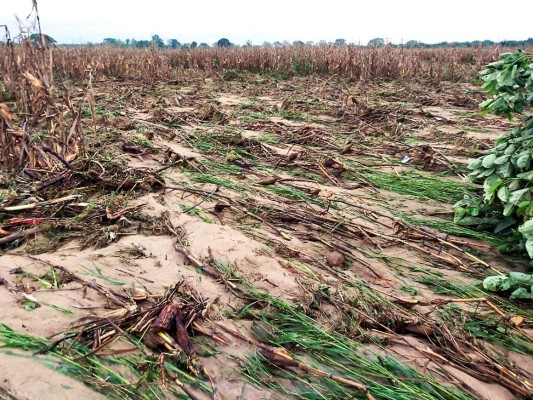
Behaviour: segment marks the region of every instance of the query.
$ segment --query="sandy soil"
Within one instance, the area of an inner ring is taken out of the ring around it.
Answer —
[[[45,288],[34,277],[42,276],[53,266],[61,266],[85,280],[94,282],[126,296],[141,292],[158,297],[182,278],[210,303],[210,319],[227,325],[247,336],[250,332],[250,321],[231,318],[244,304],[223,282],[202,274],[177,248],[183,245],[200,260],[212,254],[214,258],[229,265],[256,288],[290,304],[308,309],[314,300],[313,288],[327,284],[334,293],[341,295],[347,290],[339,276],[327,263],[333,249],[346,249],[349,259],[337,266],[344,276],[367,284],[394,299],[449,300],[455,297],[433,291],[432,287],[418,281],[408,267],[415,265],[446,276],[449,281],[459,284],[475,280],[467,272],[479,277],[478,266],[464,255],[444,246],[430,255],[423,252],[424,238],[419,239],[392,214],[399,211],[409,215],[452,210],[450,205],[342,180],[331,164],[326,164],[327,156],[340,158],[338,146],[322,150],[329,143],[316,139],[314,143],[265,143],[257,147],[280,160],[293,152],[298,153],[297,166],[307,173],[321,162],[321,168],[329,170],[314,177],[293,175],[294,171],[242,167],[241,173],[226,176],[230,181],[247,187],[245,195],[222,185],[195,181],[187,169],[169,168],[163,172],[167,183],[180,187],[190,185],[204,192],[241,201],[241,211],[230,209],[214,212],[218,199],[171,190],[137,196],[130,204],[143,205],[142,214],[152,218],[164,218],[184,235],[182,244],[174,234],[156,235],[147,231],[124,233],[116,227],[116,236],[102,248],[82,247],[80,240],[69,241],[53,250],[31,254],[44,238],[38,236],[6,251],[0,258],[0,277],[6,281],[0,288],[0,322],[21,333],[52,339],[77,321],[116,312],[116,306],[103,296],[75,282],[53,289]],[[56,359],[0,348],[0,399],[100,399],[101,394],[58,372]],[[391,341],[386,351],[368,346],[373,350],[394,356],[421,371],[433,373],[445,382],[468,390],[480,399],[503,400],[519,398],[507,388],[495,382],[486,382],[456,368],[445,358],[439,363],[414,349],[430,347],[428,339],[414,333],[402,333],[403,341]],[[217,357],[200,357],[221,399],[278,399],[287,398],[269,389],[256,387],[244,378],[239,370],[244,357],[255,354],[255,347],[217,330],[227,341],[228,345],[216,345]],[[437,145],[452,161],[463,162],[468,158],[463,150],[435,133],[487,140],[495,138],[505,124],[475,122],[491,131],[483,134],[458,128],[464,121],[459,108],[425,107],[419,116],[413,117],[409,133],[423,144]],[[180,95],[179,106],[168,106],[166,112],[187,121],[188,132],[217,131],[219,127],[211,125],[204,127],[194,119],[204,93],[234,119],[231,126],[238,126],[239,106],[250,103],[250,97],[231,86],[216,82],[203,83],[170,89],[168,103],[175,104],[176,92]],[[326,202],[337,199],[354,202],[357,207],[348,209],[343,205],[330,213],[337,216],[346,209],[345,221],[361,228],[359,237],[342,240],[312,223],[302,222],[282,226],[264,222],[271,216],[267,207],[253,219],[242,209],[270,205],[284,210],[283,216],[290,216],[292,208],[300,206],[316,216],[325,215],[324,209],[310,200]],[[224,165],[231,158],[226,154],[226,158],[168,135],[168,129],[152,127],[156,147],[139,156],[125,155],[130,168],[157,168],[163,165],[163,152],[169,150],[196,163],[195,168],[200,171],[208,161]],[[372,122],[357,125],[354,121],[337,128],[345,97],[332,90],[314,114],[321,122],[289,120],[279,115],[269,116],[263,120],[271,130],[282,129],[285,135],[303,127],[327,132],[365,127]],[[505,271],[511,264],[477,241],[443,235],[448,240],[456,239],[470,251],[485,252],[483,258]],[[140,124],[157,120],[147,99],[144,107],[128,107],[124,110],[128,118]],[[284,102],[283,91],[272,93],[265,89],[253,96],[263,102],[256,106],[270,112]],[[326,303],[318,313],[317,321],[330,323],[332,327],[342,324],[342,311]],[[501,356],[525,368],[526,379],[532,379],[531,358],[498,348]],[[279,197],[271,188],[304,191],[318,188],[318,194],[306,200]],[[376,149],[363,148],[362,152],[376,153],[380,163],[401,158],[407,146],[388,154],[376,145]],[[399,175],[413,165],[376,165],[375,171]],[[258,141],[272,132],[241,127],[242,137]],[[406,311],[432,315],[437,306],[418,306]],[[258,184],[259,180],[272,175],[286,179],[269,186]],[[345,163],[367,161],[368,155],[351,154]],[[448,253],[460,260],[463,269],[446,264]],[[23,307],[30,295],[39,306],[30,311]],[[394,268],[382,260],[387,258],[404,260]],[[331,115],[325,114],[330,104],[337,104]],[[199,391],[194,391],[199,398],[212,398]],[[370,128],[360,137],[376,135]],[[450,374],[446,380],[439,373],[443,370]],[[230,153],[230,145],[223,144],[226,153]],[[191,207],[199,212],[183,212]],[[372,238],[366,232],[377,232]],[[443,167],[437,163],[430,168]]]

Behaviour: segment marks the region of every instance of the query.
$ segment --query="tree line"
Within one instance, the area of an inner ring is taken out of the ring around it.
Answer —
[[[150,48],[154,47],[164,49],[188,49],[218,47],[250,47],[254,46],[273,47],[278,47],[293,46],[297,47],[312,46],[341,46],[349,44],[360,46],[366,46],[360,43],[348,43],[346,39],[339,38],[333,41],[320,40],[319,42],[297,40],[292,42],[286,41],[279,41],[269,42],[265,41],[260,44],[254,44],[249,40],[243,45],[236,45],[226,38],[221,38],[217,42],[210,44],[203,42],[199,43],[195,41],[183,43],[174,38],[165,40],[156,34],[151,37],[151,40],[121,39],[108,37],[103,39],[101,43],[87,43],[83,45],[94,45],[125,48]],[[409,40],[405,43],[397,44],[393,43],[385,38],[373,38],[367,42],[366,47],[379,47],[387,45],[394,47],[419,48],[431,48],[450,47],[471,48],[495,46],[521,48],[533,47],[533,38],[529,38],[525,40],[503,40],[498,42],[490,40],[481,40],[458,42],[449,42],[445,41],[431,44],[415,40]],[[40,45],[44,40],[48,45],[57,43],[53,38],[48,35],[42,35],[46,40],[40,38],[38,34],[32,34],[30,38],[36,45]],[[6,43],[0,40],[0,46]]]
[[[255,46],[274,47],[297,46],[295,47],[314,46],[340,46],[355,43],[350,43],[345,39],[340,38],[333,41],[320,40],[319,42],[297,40],[292,42],[286,41],[277,41],[271,42],[265,41],[260,44],[255,44],[249,40],[243,45],[236,45],[226,38],[222,38],[212,44],[208,44],[204,42],[199,44],[195,41],[188,43],[182,43],[176,39],[169,39],[165,41],[158,35],[153,35],[151,40],[141,40],[129,39],[123,40],[112,38],[105,38],[101,44],[119,47],[137,47],[141,48],[152,47],[177,49],[179,48],[188,49],[214,47],[250,47]],[[482,40],[456,42],[450,42],[446,41],[435,43],[426,43],[416,40],[409,40],[404,43],[398,44],[393,43],[384,38],[373,38],[367,42],[366,47],[379,47],[387,45],[395,47],[418,48],[428,48],[451,47],[471,48],[497,46],[506,47],[533,47],[533,38],[529,38],[525,40],[504,40],[500,41]],[[354,45],[365,46],[362,44],[358,43]]]

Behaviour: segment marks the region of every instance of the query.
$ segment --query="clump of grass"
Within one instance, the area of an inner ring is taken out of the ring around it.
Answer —
[[[296,188],[283,186],[272,185],[265,188],[282,197],[292,200],[300,201],[304,201],[319,205],[324,208],[326,207],[326,202],[322,199],[318,197],[313,196],[308,193]]]
[[[24,351],[39,352],[46,349],[50,349],[49,355],[42,358],[33,358],[38,362],[43,362],[46,366],[63,374],[79,380],[111,399],[151,400],[156,399],[166,399],[167,395],[161,386],[162,379],[160,366],[157,357],[144,356],[139,353],[132,354],[128,356],[110,356],[102,357],[91,354],[91,350],[79,342],[69,342],[69,346],[63,350],[56,348],[50,348],[51,343],[48,340],[16,332],[4,324],[0,323],[0,343],[3,348],[15,349]],[[203,390],[212,391],[209,387],[192,377],[186,374],[188,381],[197,383]],[[179,397],[184,398],[182,394],[174,387],[168,384],[168,391]],[[27,356],[23,354],[4,351],[4,353],[16,356]],[[173,363],[167,362],[169,368],[178,369]],[[118,371],[127,371],[127,377]],[[180,378],[185,374],[181,370]]]
[[[254,287],[226,264],[216,261],[215,266],[235,283],[242,285],[247,296],[266,305],[261,311],[255,312],[248,308],[250,317],[261,320],[263,326],[268,326],[268,331],[262,332],[259,338],[271,345],[293,350],[293,358],[300,354],[315,367],[350,380],[364,384],[375,399],[410,400],[414,399],[433,400],[437,399],[472,400],[474,397],[458,389],[443,385],[430,376],[423,374],[391,357],[372,354],[361,344],[340,333],[321,326],[314,320],[300,310]],[[325,377],[304,377],[280,368],[259,354],[248,359],[243,366],[243,372],[255,385],[262,386],[304,399],[319,399],[364,398],[364,393],[356,392],[352,388]],[[373,302],[388,302],[375,293],[362,287],[362,292],[366,293]],[[271,380],[272,377],[288,378],[295,385],[295,389],[285,388],[279,380]]]
[[[258,136],[257,139],[260,143],[261,142],[269,144],[280,144],[279,137],[275,135],[260,135],[262,136]]]
[[[233,174],[235,175],[241,173],[243,169],[235,165],[227,163],[217,162],[212,161],[208,160],[204,160],[203,164],[210,169],[215,169],[228,174]]]
[[[501,318],[492,317],[482,313],[476,312],[466,311],[454,304],[449,304],[443,306],[436,310],[436,316],[442,320],[447,326],[454,327],[463,330],[477,339],[481,339],[493,344],[502,346],[509,350],[526,355],[533,355],[533,349],[530,343],[519,336],[512,330],[502,322]]]
[[[132,142],[140,146],[144,147],[148,149],[152,149],[155,147],[153,142],[147,138],[141,133],[133,135],[130,138]]]
[[[220,177],[215,175],[207,174],[194,174],[190,177],[192,181],[200,183],[206,183],[213,184],[219,186],[224,187],[233,191],[243,193],[248,191],[248,189],[240,184],[236,183],[229,179]]]
[[[207,215],[204,211],[204,209],[199,206],[191,207],[187,205],[183,204],[179,206],[182,207],[180,208],[188,214],[198,216],[204,222],[209,223],[213,223],[213,219]]]
[[[306,359],[310,359],[315,367],[326,370],[350,380],[363,383],[375,399],[474,399],[470,395],[457,389],[446,387],[427,375],[422,374],[391,357],[364,354],[362,346],[341,334],[319,326],[314,320],[289,305],[266,294],[262,296],[276,311],[257,313],[263,323],[269,327],[271,336],[269,344],[295,350],[299,354],[304,354]],[[309,399],[354,398],[353,390],[330,379],[325,378],[307,379],[307,381],[295,379],[299,398]],[[279,371],[279,369],[263,359],[263,362],[274,371]]]
[[[387,173],[370,169],[360,169],[359,173],[367,180],[378,188],[398,193],[402,195],[408,195],[420,198],[435,200],[443,203],[452,204],[462,199],[465,194],[476,194],[477,188],[473,185],[463,184],[447,180],[444,178],[433,175],[425,175],[417,172],[409,171],[403,171],[398,174]],[[362,176],[349,173],[344,175],[347,179],[360,181]]]
[[[464,237],[483,240],[489,243],[497,248],[502,249],[508,245],[508,240],[504,237],[495,235],[485,231],[474,230],[467,227],[454,224],[452,220],[440,219],[416,218],[410,217],[402,213],[397,212],[393,212],[394,215],[413,225],[424,226],[434,229],[440,232],[460,237]]]

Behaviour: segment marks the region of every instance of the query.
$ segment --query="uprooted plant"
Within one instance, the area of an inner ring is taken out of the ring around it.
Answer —
[[[469,176],[470,181],[483,181],[484,194],[483,203],[469,196],[455,205],[455,222],[460,225],[469,225],[481,228],[493,228],[495,233],[518,237],[519,247],[526,250],[530,257],[533,258],[533,174],[533,116],[530,112],[533,101],[533,54],[519,50],[514,53],[503,53],[499,61],[489,64],[479,75],[484,82],[482,89],[493,97],[480,104],[485,113],[491,112],[498,115],[504,115],[511,119],[515,113],[519,115],[520,123],[497,139],[496,145],[483,156],[472,161],[468,167],[472,171]]]

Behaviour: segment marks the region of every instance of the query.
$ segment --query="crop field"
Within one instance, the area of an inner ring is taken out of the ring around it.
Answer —
[[[477,74],[506,48],[452,49],[363,48],[352,46],[173,50],[90,48],[42,48],[25,43],[0,48],[0,333],[1,399],[24,399],[44,391],[63,399],[405,399],[520,399],[533,397],[533,310],[530,303],[483,289],[484,278],[526,269],[529,260],[513,249],[510,238],[454,222],[454,205],[466,196],[481,197],[483,186],[466,181],[468,162],[493,147],[495,139],[515,124],[504,117],[480,114],[478,105],[487,98],[477,83]]]

